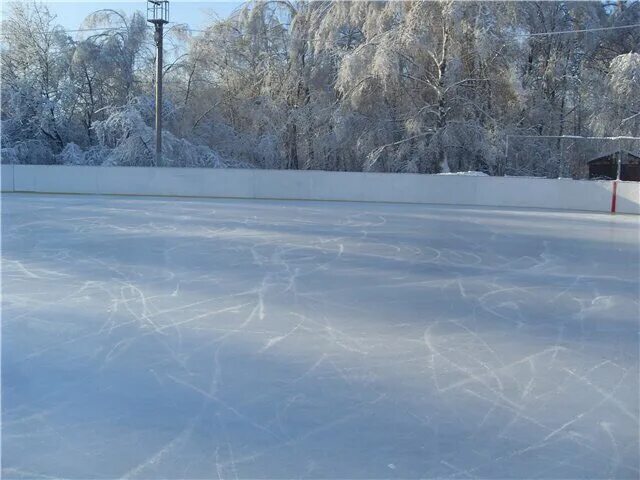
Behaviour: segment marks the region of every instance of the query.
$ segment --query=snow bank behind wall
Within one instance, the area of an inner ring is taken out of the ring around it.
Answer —
[[[535,178],[440,175],[269,170],[173,168],[15,165],[3,167],[2,191],[57,193],[108,194],[273,199],[391,202],[506,207],[541,208],[545,209],[606,212],[610,212],[613,182],[603,181],[552,180]],[[618,186],[618,212],[640,214],[640,184],[636,182],[621,182]],[[13,168],[13,184],[5,183],[5,168]]]

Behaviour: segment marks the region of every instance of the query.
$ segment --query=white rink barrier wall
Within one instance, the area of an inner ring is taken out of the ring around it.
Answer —
[[[2,191],[50,193],[97,194],[272,199],[390,202],[499,207],[511,207],[600,212],[610,212],[613,189],[613,181],[581,181],[565,179],[559,180],[518,177],[503,177],[341,172],[234,169],[204,169],[174,168],[2,165],[1,176]],[[616,212],[640,214],[640,182],[618,182]]]
[[[14,172],[14,165],[0,165],[0,191],[5,192],[13,192],[14,190],[13,178]]]

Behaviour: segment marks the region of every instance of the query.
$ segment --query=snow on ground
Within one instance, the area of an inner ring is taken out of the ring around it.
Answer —
[[[571,478],[638,478],[638,217],[411,205],[34,195],[3,195],[2,212],[2,457],[4,478],[411,478]]]
[[[467,176],[490,176],[486,174],[487,173],[476,171],[468,171],[464,172],[447,172],[436,174],[439,175],[448,175]]]

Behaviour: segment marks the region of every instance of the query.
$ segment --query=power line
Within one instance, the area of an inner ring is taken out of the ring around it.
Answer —
[[[508,134],[507,137],[512,138],[524,138],[547,139],[555,139],[559,138],[568,139],[596,140],[640,140],[640,137],[624,136],[606,137],[608,136],[588,136],[566,135],[535,135],[513,134]]]
[[[528,37],[545,36],[565,34],[572,34],[589,32],[615,30],[640,27],[640,24],[631,24],[631,25],[591,28],[585,29],[545,32],[529,33],[515,34],[516,37]],[[117,27],[98,27],[96,28],[66,29],[60,29],[65,33],[93,32],[117,29]],[[189,32],[208,33],[210,30],[193,29],[182,23]],[[181,24],[177,24],[179,27]]]
[[[87,28],[83,29],[74,29],[70,30],[62,28],[61,30],[63,33],[67,33],[88,32],[96,31],[113,30],[122,29],[122,27],[118,27],[110,26],[108,27]],[[152,29],[152,27],[148,26],[145,27],[148,29]]]
[[[629,25],[605,27],[591,28],[585,29],[571,30],[548,32],[529,33],[515,34],[514,37],[529,37],[546,36],[566,34],[586,33],[590,32],[605,31],[640,27],[640,24],[632,24]],[[187,26],[186,29],[191,33],[197,32],[198,33],[208,33],[210,30],[192,29]]]
[[[114,29],[114,27],[102,27],[100,28],[96,28],[78,29],[74,29],[70,30],[62,28],[58,30],[54,30],[54,31],[58,31],[64,34],[69,33],[84,32],[103,31],[107,30]],[[6,36],[7,34],[3,32],[0,35],[2,35]]]
[[[569,34],[589,32],[596,31],[602,31],[622,29],[640,27],[640,24],[632,24],[628,25],[605,27],[590,28],[586,29],[572,30],[545,32],[529,33],[517,34],[514,36],[523,36],[527,37],[534,36],[541,36],[563,34]],[[185,25],[187,30],[191,32],[206,33],[210,30],[194,29],[190,28]]]
[[[571,34],[588,32],[601,31],[623,29],[629,28],[640,27],[640,24],[633,24],[629,25],[617,26],[605,27],[593,28],[574,30],[570,30],[549,32],[527,33],[522,34],[518,34],[515,36],[523,37],[546,36],[550,35],[567,34]]]

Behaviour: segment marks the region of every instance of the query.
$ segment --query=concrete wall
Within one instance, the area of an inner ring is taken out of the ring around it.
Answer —
[[[393,202],[536,208],[604,212],[610,212],[613,182],[535,179],[515,177],[485,177],[446,175],[425,175],[308,171],[164,168],[42,166],[2,166],[2,191],[55,193],[119,194],[240,198]],[[618,212],[640,214],[640,182],[621,182],[618,186]]]

